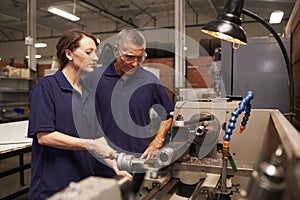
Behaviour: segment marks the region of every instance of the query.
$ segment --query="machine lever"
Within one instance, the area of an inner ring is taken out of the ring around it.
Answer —
[[[210,115],[204,117],[200,117],[200,118],[187,121],[184,122],[184,124],[185,126],[191,124],[199,122],[208,121],[214,120],[215,119],[214,115],[210,114]]]

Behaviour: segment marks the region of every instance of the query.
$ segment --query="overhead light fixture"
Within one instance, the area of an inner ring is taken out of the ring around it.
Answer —
[[[34,44],[35,48],[43,48],[47,47],[47,44],[45,43],[36,43]]]
[[[270,16],[269,23],[272,24],[277,24],[281,23],[282,19],[284,15],[284,12],[280,10],[276,10],[272,12]]]
[[[240,18],[242,13],[252,18],[260,23],[271,32],[273,36],[277,42],[283,55],[286,65],[289,81],[289,110],[292,115],[294,114],[294,81],[292,71],[291,63],[290,63],[288,54],[282,41],[274,29],[263,19],[259,16],[252,12],[243,8],[244,0],[228,0],[224,8],[222,13],[218,15],[217,20],[212,21],[203,26],[201,31],[214,37],[227,41],[231,42],[234,44],[242,44],[246,45],[247,43],[246,34],[244,30],[241,26],[241,20]]]
[[[34,58],[38,59],[42,57],[42,56],[38,54],[34,56],[36,57]],[[26,54],[25,58],[29,59],[29,56],[27,55]]]
[[[53,6],[49,6],[51,7],[48,7],[48,11],[52,13],[60,16],[70,20],[73,21],[79,21],[80,19],[79,17],[67,12],[57,8]]]
[[[96,38],[96,39],[98,46],[101,42],[99,38]]]

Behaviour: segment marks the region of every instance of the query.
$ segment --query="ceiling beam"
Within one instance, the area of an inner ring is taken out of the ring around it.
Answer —
[[[213,0],[208,0],[208,2],[210,6],[217,16],[218,12],[213,2],[211,1]]]
[[[143,8],[137,5],[137,4],[130,0],[131,5],[132,4],[137,8],[141,10],[141,12],[147,14],[149,16],[155,21],[157,20],[156,17],[155,17],[146,10],[150,7],[148,7],[143,9]]]
[[[134,23],[124,19],[123,18],[116,15],[112,13],[107,10],[103,10],[105,9],[99,7],[96,5],[89,2],[85,0],[81,0],[80,2],[85,4],[94,8],[98,11],[100,11],[97,13],[112,20],[117,22],[121,22],[129,25],[135,28],[138,28],[138,26],[134,24]]]

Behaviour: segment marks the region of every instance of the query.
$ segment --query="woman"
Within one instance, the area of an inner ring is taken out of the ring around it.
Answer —
[[[97,42],[96,38],[91,34],[78,30],[73,29],[65,32],[59,40],[56,46],[58,59],[60,64],[60,69],[53,75],[44,77],[32,88],[31,96],[28,137],[33,137],[31,170],[32,176],[29,194],[29,199],[44,199],[61,190],[68,186],[71,181],[75,182],[94,174],[94,165],[95,159],[92,154],[103,159],[115,170],[118,175],[124,175],[131,178],[130,174],[117,170],[115,159],[117,156],[116,152],[107,145],[106,141],[102,138],[97,139],[96,129],[90,123],[88,112],[89,98],[93,97],[92,92],[85,88],[81,80],[80,76],[82,72],[93,72],[95,66],[98,59],[96,54]],[[81,119],[80,124],[73,122],[76,116]],[[80,130],[84,129],[85,133],[81,133],[79,138],[78,126]],[[73,108],[79,108],[75,114]]]

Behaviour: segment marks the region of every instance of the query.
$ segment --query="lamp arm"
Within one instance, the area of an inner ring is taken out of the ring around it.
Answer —
[[[278,35],[272,27],[260,17],[254,13],[248,10],[244,9],[242,9],[242,13],[258,21],[259,22],[266,28],[270,31],[276,40],[279,45],[285,60],[287,70],[289,81],[289,90],[290,96],[289,101],[290,99],[289,106],[289,110],[291,117],[291,119],[294,114],[294,83],[292,71],[291,63],[290,63],[288,55],[284,45],[282,41]]]

